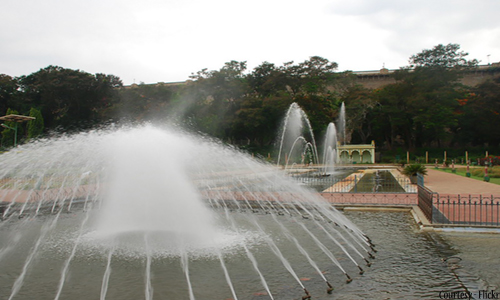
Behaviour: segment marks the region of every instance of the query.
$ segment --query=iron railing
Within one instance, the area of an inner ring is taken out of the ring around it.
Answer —
[[[468,225],[477,225],[500,226],[500,196],[488,195],[444,195],[436,194],[433,204],[432,223],[443,224]]]
[[[428,220],[432,220],[433,218],[433,198],[434,194],[432,191],[420,184],[418,186],[418,206],[424,214]]]

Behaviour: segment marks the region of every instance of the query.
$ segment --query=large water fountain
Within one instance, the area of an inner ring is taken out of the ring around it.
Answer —
[[[294,102],[291,104],[284,117],[278,139],[279,149],[277,163],[278,165],[282,164],[286,167],[290,164],[298,163],[302,164],[319,163],[318,151],[312,128],[308,118],[306,114],[298,104]]]
[[[334,172],[334,169],[337,163],[337,151],[336,147],[338,138],[335,124],[331,122],[328,124],[324,139],[323,146],[323,174],[330,174]]]
[[[295,165],[307,165],[316,164],[322,166],[320,173],[324,175],[332,174],[338,161],[336,148],[338,140],[345,142],[345,104],[342,102],[336,126],[334,122],[330,122],[327,127],[322,142],[322,151],[318,151],[316,140],[309,120],[307,115],[297,103],[292,103],[284,116],[280,131],[278,138],[278,154],[277,165],[282,165],[286,169]],[[336,128],[340,128],[339,132]],[[317,153],[321,152],[321,156]]]
[[[333,290],[361,277],[374,256],[375,250],[371,240],[345,217],[314,193],[299,186],[285,176],[279,168],[254,160],[250,156],[214,141],[185,133],[180,130],[147,125],[130,128],[111,128],[38,141],[18,147],[0,156],[0,193],[2,221],[0,225],[0,294],[6,299],[288,299],[328,298]]]

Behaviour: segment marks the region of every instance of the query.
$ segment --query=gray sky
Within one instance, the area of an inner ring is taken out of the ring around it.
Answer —
[[[217,70],[230,60],[247,61],[250,70],[265,61],[280,65],[287,61],[302,62],[312,56],[320,56],[339,64],[339,70],[376,70],[384,66],[392,70],[407,65],[410,56],[439,44],[458,43],[462,50],[469,53],[468,59],[476,58],[484,64],[500,61],[500,0],[257,0],[134,0],[0,0],[0,73],[13,76],[28,75],[50,65],[82,70],[91,73],[104,73],[119,76],[126,84],[182,81],[201,69]]]

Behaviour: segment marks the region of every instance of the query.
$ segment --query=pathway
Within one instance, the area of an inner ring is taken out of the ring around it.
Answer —
[[[500,185],[469,178],[429,168],[428,166],[428,173],[424,180],[424,185],[434,192],[441,194],[469,194],[480,195],[478,194],[487,195],[495,195],[500,196]]]

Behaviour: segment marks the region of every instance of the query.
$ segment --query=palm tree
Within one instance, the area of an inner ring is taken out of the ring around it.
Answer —
[[[403,169],[402,174],[410,177],[410,179],[412,183],[416,183],[417,174],[425,175],[427,174],[427,170],[425,166],[420,164],[410,164],[412,165],[408,165]]]

